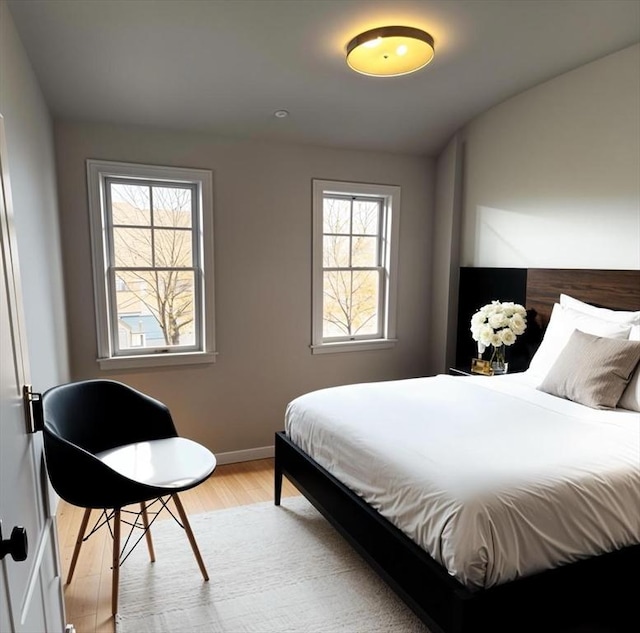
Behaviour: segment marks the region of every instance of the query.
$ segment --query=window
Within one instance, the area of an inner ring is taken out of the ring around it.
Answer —
[[[313,180],[313,300],[312,353],[321,353],[390,347],[395,343],[395,322],[397,247],[398,240],[397,231],[400,202],[400,187]]]
[[[209,171],[88,160],[87,165],[91,222],[99,359],[102,368],[114,368],[209,362],[214,361],[212,181]]]

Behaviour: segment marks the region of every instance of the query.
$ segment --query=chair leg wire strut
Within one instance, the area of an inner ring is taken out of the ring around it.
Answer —
[[[121,508],[113,509],[103,509],[89,533],[85,535],[92,511],[91,507],[86,509],[78,533],[67,578],[66,584],[71,583],[82,543],[86,541],[103,526],[107,525],[113,540],[112,569],[112,612],[114,616],[117,612],[118,597],[119,569],[142,539],[146,538],[150,561],[155,563],[155,555],[150,528],[164,508],[182,529],[184,529],[204,580],[208,581],[209,577],[190,525],[188,518],[178,494],[175,493],[165,498],[158,498],[148,502],[140,502],[140,512]],[[123,523],[131,527],[121,547],[121,527]],[[178,515],[174,514],[168,505],[169,498],[173,499]],[[132,537],[136,529],[143,531],[136,539]],[[133,519],[126,520],[123,516],[128,517],[133,514]]]

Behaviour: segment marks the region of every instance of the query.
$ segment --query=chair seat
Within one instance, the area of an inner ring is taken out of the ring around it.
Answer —
[[[213,453],[203,446],[189,439],[180,437],[162,439],[133,443],[96,453],[95,456],[112,469],[131,480],[147,485],[179,490],[205,480],[216,468],[216,459]]]

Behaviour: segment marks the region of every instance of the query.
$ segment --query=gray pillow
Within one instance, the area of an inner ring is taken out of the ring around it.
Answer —
[[[633,341],[600,337],[575,330],[561,353],[538,389],[547,393],[574,401],[593,408],[604,409],[615,408],[632,376],[634,370],[640,361],[640,341]]]

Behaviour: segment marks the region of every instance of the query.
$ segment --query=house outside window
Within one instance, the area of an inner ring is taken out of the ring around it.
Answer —
[[[99,356],[98,360],[102,368],[114,368],[210,362],[214,360],[212,181],[211,171],[88,160],[87,168],[92,237],[94,280]]]
[[[400,187],[393,186],[313,180],[313,232],[312,353],[326,353],[390,347],[396,343],[396,315],[398,228],[400,205]]]

